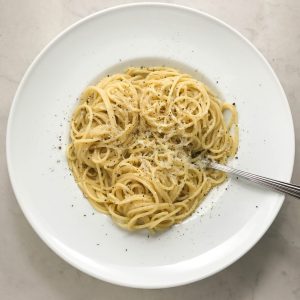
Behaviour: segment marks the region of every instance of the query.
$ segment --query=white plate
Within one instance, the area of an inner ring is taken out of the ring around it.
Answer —
[[[93,214],[93,209],[84,198],[69,172],[65,156],[65,146],[68,141],[69,126],[68,119],[76,103],[76,99],[85,86],[107,74],[119,71],[130,65],[158,65],[163,64],[179,68],[206,82],[227,101],[235,102],[239,113],[240,137],[239,159],[232,162],[236,167],[289,182],[291,176],[294,158],[294,134],[291,114],[286,97],[275,74],[261,54],[241,35],[224,23],[206,14],[191,9],[173,5],[148,3],[122,6],[99,12],[77,23],[62,33],[43,50],[27,71],[18,89],[10,113],[7,132],[7,157],[10,176],[15,193],[23,212],[39,236],[59,255],[74,266],[93,276],[117,284],[134,287],[153,288],[176,286],[204,278],[226,267],[244,254],[261,238],[276,216],[284,199],[283,195],[246,184],[233,178],[208,196],[196,213],[181,224],[174,226],[171,230],[148,238],[146,233],[129,233],[116,227],[108,216],[98,213]]]

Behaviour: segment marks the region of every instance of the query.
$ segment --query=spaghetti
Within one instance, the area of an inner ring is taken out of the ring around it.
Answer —
[[[70,133],[71,141],[67,150],[68,163],[78,184],[85,196],[97,210],[110,215],[118,225],[129,230],[143,229],[156,230],[167,228],[191,215],[208,192],[226,179],[226,174],[215,170],[202,168],[195,165],[200,156],[225,164],[228,158],[234,156],[237,150],[238,140],[237,114],[235,106],[221,101],[201,82],[172,68],[160,67],[142,68],[130,68],[124,73],[117,74],[104,78],[96,85],[87,87],[81,95],[81,99],[72,116]],[[228,122],[224,116],[226,110],[230,116]]]

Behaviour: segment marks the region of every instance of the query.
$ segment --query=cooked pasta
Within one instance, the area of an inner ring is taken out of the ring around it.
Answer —
[[[153,231],[167,228],[185,219],[193,213],[203,199],[212,188],[224,182],[226,174],[218,171],[199,167],[196,163],[201,157],[224,163],[236,154],[238,143],[237,113],[235,105],[220,101],[206,85],[188,75],[168,67],[128,68],[126,72],[106,77],[95,85],[87,87],[81,96],[80,102],[72,115],[70,135],[71,141],[67,150],[67,159],[76,181],[85,196],[98,211],[109,214],[118,225],[128,230],[147,229]],[[225,111],[229,112],[228,120],[224,117]]]

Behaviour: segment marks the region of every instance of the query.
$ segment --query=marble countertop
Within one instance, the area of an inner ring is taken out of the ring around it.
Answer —
[[[120,287],[97,280],[77,270],[62,260],[47,247],[34,232],[24,217],[16,201],[8,178],[5,154],[5,139],[6,125],[10,106],[17,87],[26,69],[34,58],[45,45],[62,30],[79,19],[103,8],[132,1],[112,0],[108,1],[90,0],[86,1],[76,0],[69,1],[65,0],[40,1],[36,0],[14,0],[8,1],[0,0],[0,159],[0,284],[0,299],[89,299],[186,299],[256,299],[300,299],[300,201],[287,197],[279,214],[272,226],[258,244],[243,257],[225,270],[207,279],[185,286],[162,290],[142,290]],[[183,0],[181,1],[169,1],[200,9],[221,19],[234,27],[249,39],[265,55],[277,74],[286,92],[293,115],[296,135],[296,155],[293,182],[300,184],[300,16],[300,0],[255,0],[251,1],[235,0],[230,1],[216,0]]]

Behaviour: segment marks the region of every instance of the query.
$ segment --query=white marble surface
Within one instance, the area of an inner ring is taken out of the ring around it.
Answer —
[[[34,0],[20,1],[14,0],[10,1],[0,0],[0,173],[0,299],[90,299],[258,299],[300,299],[300,202],[287,197],[282,209],[274,223],[259,243],[247,254],[237,262],[223,271],[207,279],[186,286],[162,290],[141,290],[119,287],[97,280],[75,269],[59,258],[38,238],[25,219],[14,197],[8,177],[5,155],[5,135],[8,112],[19,81],[32,60],[49,41],[63,29],[83,17],[103,8],[132,1],[111,0],[107,1],[91,0],[87,1],[75,0],[71,1],[53,0],[44,1]],[[299,0],[255,0],[251,1],[237,0],[226,1],[220,0],[191,0],[187,1],[166,1],[179,3],[202,10],[220,18],[236,28],[256,45],[268,59],[278,76],[287,94],[293,115],[296,135],[296,156],[293,181],[300,184],[300,6]]]

